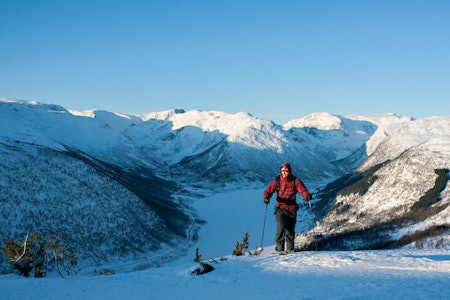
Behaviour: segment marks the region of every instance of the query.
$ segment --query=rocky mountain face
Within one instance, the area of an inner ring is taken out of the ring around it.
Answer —
[[[423,247],[436,248],[449,246],[450,207],[450,190],[448,186],[450,153],[450,142],[448,138],[450,131],[450,118],[433,118],[409,122],[393,131],[382,141],[371,155],[352,173],[330,184],[320,191],[317,211],[320,218],[315,228],[309,233],[300,234],[297,238],[298,248],[303,249],[312,249],[317,247],[321,249],[380,249],[392,247]]]
[[[351,116],[336,116],[326,113],[318,113],[280,125],[244,113],[230,114],[214,111],[209,112],[173,110],[137,116],[129,116],[103,111],[73,112],[60,106],[2,99],[0,103],[0,183],[1,235],[16,238],[37,230],[48,233],[60,230],[66,235],[68,242],[87,264],[104,264],[118,257],[126,261],[166,260],[183,253],[196,237],[200,221],[187,200],[215,192],[262,186],[269,181],[282,162],[289,161],[305,183],[315,191],[314,208],[316,224],[311,224],[312,230],[297,237],[298,249],[332,249],[367,248],[427,244],[437,247],[448,242],[448,171],[450,163],[450,117],[415,120],[395,115]]]

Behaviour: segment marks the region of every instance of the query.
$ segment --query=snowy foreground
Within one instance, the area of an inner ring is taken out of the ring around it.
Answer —
[[[198,265],[192,262],[175,262],[162,267],[143,271],[105,276],[75,276],[64,280],[59,278],[33,279],[18,278],[12,275],[2,276],[0,282],[2,299],[364,299],[450,299],[450,251],[423,251],[305,252],[285,256],[267,255],[272,251],[265,249],[261,257],[227,257],[227,260],[212,263],[216,270],[203,275],[190,275]]]
[[[63,279],[54,275],[44,279],[24,278],[14,275],[0,275],[0,299],[450,299],[450,250],[403,250],[381,251],[317,252],[300,252],[284,256],[274,254],[273,240],[274,224],[272,212],[268,213],[264,240],[265,250],[258,256],[234,257],[230,255],[235,241],[240,240],[247,229],[250,233],[250,251],[260,243],[264,211],[260,191],[244,191],[237,193],[226,193],[201,200],[197,207],[201,218],[209,221],[200,232],[200,239],[187,256],[162,266],[134,272],[118,272],[113,275],[101,276],[85,270],[76,275]],[[215,258],[207,260],[216,270],[202,275],[191,275],[192,271],[201,266],[193,261],[197,246],[204,258]]]

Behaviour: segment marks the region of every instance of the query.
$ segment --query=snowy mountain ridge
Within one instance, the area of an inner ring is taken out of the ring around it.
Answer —
[[[344,189],[342,185],[327,213],[314,229],[313,235],[318,233],[326,233],[323,240],[325,248],[360,249],[378,247],[397,247],[409,244],[418,247],[444,248],[449,246],[450,210],[450,189],[448,185],[450,154],[450,122],[449,118],[433,117],[422,120],[416,120],[395,129],[380,143],[375,151],[356,169],[354,174],[346,179],[351,182]],[[305,243],[304,235],[298,238],[300,244]]]
[[[201,218],[191,205],[204,195],[237,189],[256,188],[261,190],[276,175],[281,162],[290,161],[295,172],[315,194],[314,207],[319,223],[299,211],[299,220],[310,220],[299,225],[299,231],[309,231],[309,235],[298,237],[298,249],[311,247],[310,238],[320,234],[323,248],[333,247],[332,238],[338,238],[360,248],[368,245],[365,241],[357,243],[347,237],[362,229],[377,229],[380,223],[393,221],[392,212],[396,211],[398,215],[408,213],[416,202],[435,185],[436,169],[448,169],[450,164],[448,149],[450,117],[439,117],[417,120],[392,114],[363,116],[359,115],[336,116],[326,113],[315,114],[280,125],[242,113],[231,114],[215,111],[184,111],[179,109],[133,116],[98,110],[75,112],[57,105],[0,99],[0,124],[1,182],[2,236],[18,237],[31,230],[57,230],[59,225],[67,233],[75,237],[70,240],[86,264],[105,264],[111,251],[117,259],[149,261],[149,257],[165,260],[183,253],[195,241]],[[430,218],[436,219],[438,225],[448,225],[448,189],[439,192],[443,200],[433,205],[443,208],[432,214],[424,215],[425,219],[410,221],[423,229]],[[362,181],[362,177],[368,190],[362,196],[360,191],[349,193],[340,191]],[[381,232],[389,236],[410,234],[404,224]],[[176,250],[164,259],[157,252],[167,248]],[[391,195],[387,205],[381,205],[385,192]],[[102,249],[89,247],[95,240],[102,244]],[[96,230],[86,229],[87,224],[95,224]],[[112,230],[116,226],[135,230]],[[443,236],[448,236],[448,230],[444,228]]]

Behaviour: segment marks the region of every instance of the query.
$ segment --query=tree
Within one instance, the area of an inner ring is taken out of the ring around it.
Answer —
[[[63,235],[59,232],[57,238],[49,236],[42,238],[39,233],[33,232],[20,239],[16,242],[6,235],[5,239],[5,245],[2,253],[4,257],[8,259],[15,269],[22,275],[26,277],[34,276],[38,278],[45,277],[48,270],[55,266],[60,276],[64,278],[63,271],[68,275],[75,270],[77,263],[77,259],[71,248],[65,243]]]
[[[248,233],[247,231],[244,235],[242,242],[243,243],[239,243],[238,240],[235,245],[235,249],[233,250],[232,255],[237,256],[241,256],[246,254],[248,247]]]

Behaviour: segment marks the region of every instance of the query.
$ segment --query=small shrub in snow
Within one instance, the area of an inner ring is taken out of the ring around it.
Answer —
[[[194,260],[196,262],[200,262],[201,260],[201,255],[199,251],[199,248],[196,248],[196,256]]]
[[[26,277],[32,276],[39,278],[45,277],[48,270],[55,266],[60,276],[64,278],[63,271],[68,275],[73,272],[77,264],[77,258],[74,254],[71,248],[67,246],[61,233],[59,233],[57,238],[50,236],[42,238],[38,232],[34,232],[29,235],[16,241],[7,236],[4,239],[5,245],[2,253],[5,258],[7,258],[14,268],[22,275]]]
[[[246,254],[248,247],[248,233],[247,231],[244,235],[242,242],[243,243],[239,243],[238,240],[235,245],[235,249],[233,250],[232,255],[237,256],[241,256]]]

